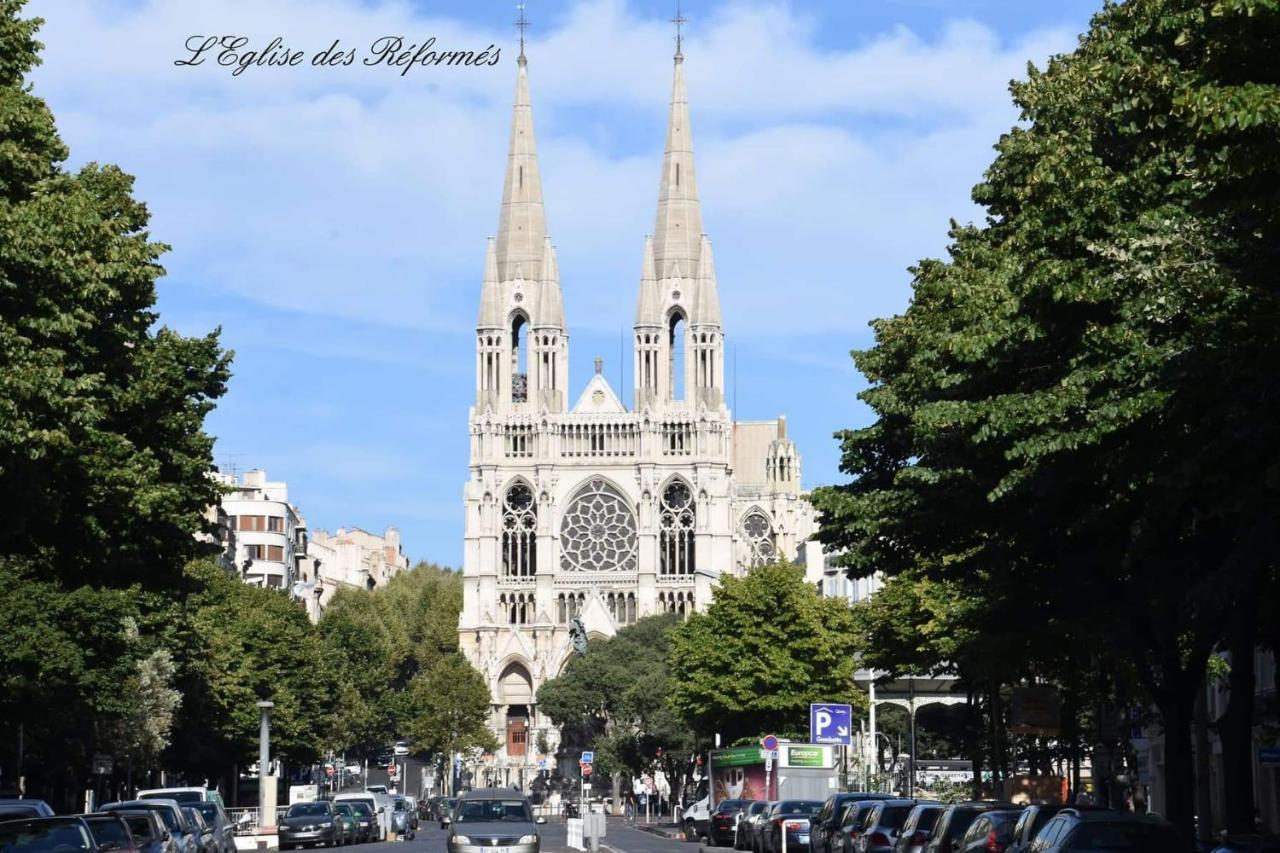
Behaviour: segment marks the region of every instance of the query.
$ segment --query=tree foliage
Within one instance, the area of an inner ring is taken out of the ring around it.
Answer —
[[[968,598],[961,624],[978,629],[923,652],[961,656],[999,671],[1022,654],[1060,665],[1063,651],[1082,643],[1132,669],[1160,710],[1165,731],[1169,814],[1189,830],[1192,814],[1189,726],[1192,700],[1229,618],[1253,618],[1261,583],[1276,554],[1277,458],[1275,371],[1280,362],[1275,272],[1280,235],[1280,79],[1274,59],[1280,46],[1280,4],[1272,0],[1136,0],[1104,7],[1077,48],[1012,87],[1025,123],[1001,137],[995,161],[973,195],[989,212],[982,226],[952,226],[948,260],[923,260],[914,270],[912,303],[904,315],[875,322],[876,346],[854,356],[872,386],[861,395],[877,417],[872,426],[840,434],[849,485],[817,492],[825,542],[840,548],[851,573],[909,576],[896,590],[926,605],[910,617],[926,630],[935,615],[927,605],[936,590],[953,588]],[[1046,630],[1056,643],[1038,643],[1034,632]]]
[[[807,736],[808,704],[815,702],[866,703],[854,685],[853,621],[849,608],[843,600],[824,598],[804,580],[800,566],[777,564],[755,568],[744,577],[722,576],[707,611],[692,616],[672,634],[670,657],[670,708],[702,734],[720,733],[725,742],[768,733]]]

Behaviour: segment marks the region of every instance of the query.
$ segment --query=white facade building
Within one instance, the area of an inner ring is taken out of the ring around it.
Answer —
[[[346,587],[369,590],[385,585],[393,576],[409,568],[409,560],[402,550],[399,531],[393,527],[388,527],[381,536],[359,528],[339,529],[333,534],[319,528],[311,533],[306,564],[310,570],[303,572],[316,582],[312,589],[319,611],[323,611],[339,588]]]
[[[574,397],[568,373],[568,335],[555,248],[548,237],[535,143],[526,59],[520,56],[498,234],[487,247],[476,343],[476,400],[470,412],[470,477],[465,487],[464,602],[459,624],[461,650],[490,683],[492,727],[502,745],[484,772],[491,784],[523,784],[548,757],[537,752],[541,733],[554,751],[559,736],[537,710],[536,689],[560,672],[570,656],[569,623],[577,616],[590,636],[607,637],[645,615],[705,608],[718,578],[782,556],[795,560],[803,542],[806,560],[821,559],[812,509],[800,489],[800,455],[787,435],[786,420],[735,422],[725,402],[725,346],[712,247],[702,228],[682,59],[677,51],[654,234],[644,242],[634,326],[634,407],[627,408],[601,372],[600,360],[584,389]]]
[[[306,525],[298,511],[289,503],[287,483],[268,481],[264,470],[250,470],[238,482],[233,475],[214,474],[215,480],[233,490],[222,498],[221,506],[226,517],[224,523],[231,534],[228,538],[229,551],[234,550],[233,566],[246,582],[276,588],[290,589],[299,576],[298,563],[306,553]]]

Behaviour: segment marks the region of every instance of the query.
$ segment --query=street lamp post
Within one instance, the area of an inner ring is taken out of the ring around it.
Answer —
[[[260,710],[259,779],[259,832],[265,834],[273,834],[276,826],[276,806],[277,794],[274,776],[269,774],[270,732],[270,712],[275,704],[269,700],[258,701],[257,706]]]

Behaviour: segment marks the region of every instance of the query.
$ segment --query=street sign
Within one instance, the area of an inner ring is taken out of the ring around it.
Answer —
[[[398,774],[398,768],[396,764],[393,763],[387,767],[387,773],[389,777],[394,779]]]
[[[582,751],[580,762],[588,765],[593,764],[594,758],[594,751]]]
[[[852,746],[853,741],[852,728],[852,713],[851,706],[847,704],[815,704],[810,704],[810,742],[818,744],[833,744]]]
[[[778,738],[774,735],[770,734],[765,736],[760,742],[761,747],[766,751],[773,752],[778,749]]]
[[[582,776],[586,777],[591,775],[593,769],[591,764],[583,762],[580,766]]]

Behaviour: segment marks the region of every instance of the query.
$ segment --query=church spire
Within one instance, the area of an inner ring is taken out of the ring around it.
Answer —
[[[677,49],[674,59],[674,75],[654,237],[654,255],[657,279],[671,278],[677,266],[686,275],[692,275],[698,267],[702,225],[695,178],[692,135],[686,92],[681,38],[677,35]],[[684,20],[677,14],[677,26]]]
[[[522,50],[518,60],[517,81],[506,172],[496,246],[499,277],[501,281],[509,281],[518,277],[534,280],[542,269],[542,253],[547,232],[537,157],[527,71],[527,60]]]

